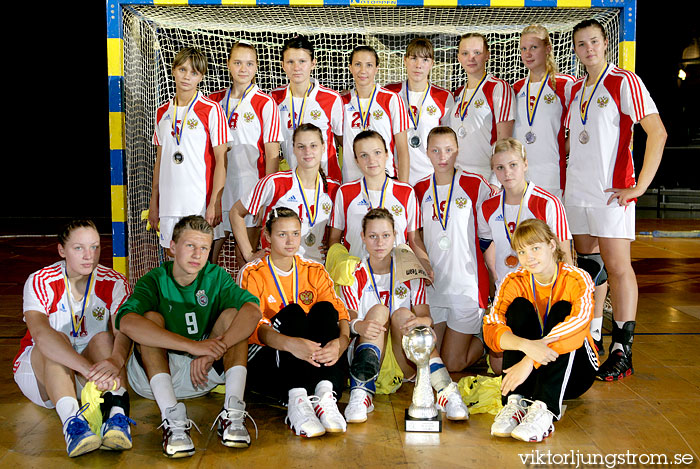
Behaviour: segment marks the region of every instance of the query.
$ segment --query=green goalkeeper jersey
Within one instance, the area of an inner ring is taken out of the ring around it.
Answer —
[[[173,262],[169,261],[149,272],[138,280],[130,297],[120,308],[116,317],[116,328],[118,329],[122,317],[130,312],[142,315],[149,311],[159,312],[165,318],[165,329],[193,340],[201,340],[208,337],[221,312],[229,308],[240,309],[247,301],[259,305],[258,298],[238,286],[224,269],[217,265],[209,263],[200,271],[194,282],[187,286],[180,286],[172,276]]]

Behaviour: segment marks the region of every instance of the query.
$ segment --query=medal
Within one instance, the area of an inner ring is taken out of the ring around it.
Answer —
[[[85,315],[86,306],[88,305],[90,296],[94,289],[94,284],[96,280],[96,276],[91,272],[87,280],[86,288],[84,294],[81,314],[79,318],[73,310],[73,298],[67,272],[67,264],[64,273],[64,280],[68,303],[71,313],[71,336],[76,338],[80,335],[83,336],[88,333],[81,331]]]
[[[440,238],[438,242],[438,246],[441,250],[445,251],[449,250],[451,246],[451,242],[448,236],[444,234],[440,237]]]
[[[457,133],[460,138],[465,138],[467,134],[467,132],[465,128],[461,125],[459,128]]]
[[[450,250],[451,242],[446,233],[447,224],[448,220],[456,174],[456,169],[453,173],[452,179],[450,184],[446,201],[444,211],[440,210],[440,206],[437,189],[437,183],[435,174],[433,174],[433,208],[442,229],[441,236],[438,241],[438,247],[444,251]]]
[[[314,234],[313,233],[309,233],[305,238],[304,240],[305,244],[309,247],[313,246],[315,244],[316,238]]]
[[[179,165],[180,164],[184,161],[184,157],[182,153],[180,151],[176,151],[173,155],[173,159],[175,163]]]
[[[420,145],[421,144],[421,140],[419,136],[415,135],[410,138],[409,143],[412,148],[418,148]]]
[[[427,85],[423,93],[423,97],[420,106],[416,108],[416,112],[414,115],[410,102],[408,81],[407,79],[405,87],[405,91],[406,101],[408,105],[409,116],[415,130],[417,131],[421,114],[422,113],[423,105],[428,95],[428,92],[430,88],[430,84]],[[420,138],[414,135],[409,142],[413,148],[417,148],[420,144]],[[414,142],[414,138],[417,139],[415,144]]]
[[[358,109],[360,113],[361,123],[361,127],[365,130],[369,130],[369,119],[371,107],[375,97],[376,93],[376,86],[375,84],[366,112],[363,112],[360,98],[358,93],[356,92],[357,101]]]
[[[534,132],[530,131],[528,131],[525,135],[525,140],[527,144],[531,144],[535,142],[536,140],[536,136]]]
[[[585,130],[581,131],[578,137],[579,142],[582,144],[586,144],[589,142],[590,138],[590,137],[587,131],[584,129]]]
[[[292,283],[294,287],[294,294],[292,300],[288,302],[286,295],[286,293],[278,276],[273,262],[269,254],[267,258],[267,263],[278,291],[281,297],[282,303],[284,308],[291,303],[298,303],[297,299],[299,291],[298,278],[298,273],[296,260],[296,256],[294,256],[293,261],[293,274]]]
[[[512,254],[507,256],[504,262],[507,267],[512,268],[516,267],[518,264],[518,258],[514,255]]]

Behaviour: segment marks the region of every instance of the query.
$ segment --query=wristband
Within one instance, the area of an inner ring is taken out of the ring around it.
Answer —
[[[352,320],[351,320],[349,324],[350,332],[354,335],[359,335],[355,328],[355,323],[356,323],[361,319],[357,318]]]

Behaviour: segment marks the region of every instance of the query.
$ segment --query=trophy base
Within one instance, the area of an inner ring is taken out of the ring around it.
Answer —
[[[442,431],[442,414],[439,410],[436,417],[430,418],[415,418],[410,416],[407,408],[405,411],[405,432],[421,432],[438,433]]]

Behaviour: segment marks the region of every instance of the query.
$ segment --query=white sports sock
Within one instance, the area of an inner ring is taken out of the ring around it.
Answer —
[[[596,340],[600,340],[602,336],[602,332],[603,316],[598,318],[592,318],[590,325],[590,329],[592,337]]]
[[[236,365],[225,371],[225,395],[224,406],[228,405],[231,396],[239,400],[243,400],[247,376],[247,367],[240,365]]]
[[[432,387],[438,392],[447,387],[452,381],[448,371],[440,357],[430,358],[429,364],[430,368],[430,379]]]
[[[330,381],[326,380],[321,380],[316,386],[315,391],[315,395],[319,397],[323,396],[325,394],[333,391],[332,383]]]
[[[176,399],[171,376],[169,373],[160,373],[153,376],[150,381],[151,389],[161,413],[163,419],[165,419],[165,410],[178,404]]]
[[[68,418],[73,416],[79,411],[80,407],[78,402],[76,398],[68,396],[63,396],[65,397],[60,398],[56,404],[56,411],[62,423],[66,424],[65,423]]]

